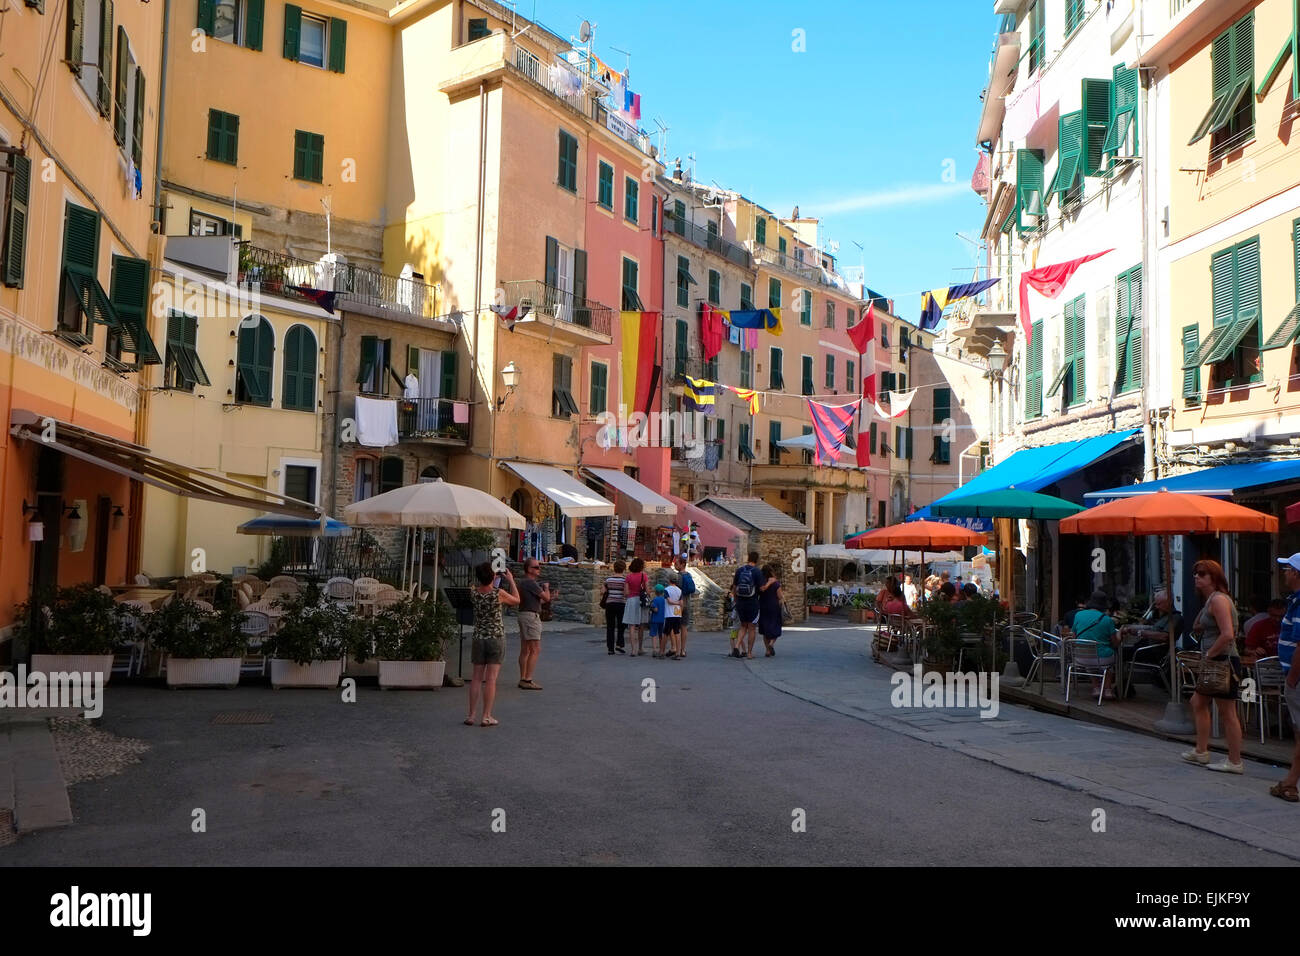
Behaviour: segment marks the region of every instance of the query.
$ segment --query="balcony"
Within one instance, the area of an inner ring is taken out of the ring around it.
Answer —
[[[576,296],[573,292],[553,286],[537,280],[517,280],[502,283],[506,296],[506,306],[526,306],[530,313],[514,329],[550,337],[553,333],[577,345],[608,344],[612,339],[613,310],[608,306]]]
[[[767,488],[789,489],[810,489],[820,491],[861,492],[869,489],[868,475],[855,466],[855,451],[846,447],[841,450],[840,465],[816,467],[804,464],[802,459],[787,451],[782,464],[773,464],[756,462],[753,467],[752,485],[756,491]]]
[[[665,211],[665,230],[683,238],[695,245],[713,252],[736,265],[748,270],[753,268],[752,259],[748,251],[742,245],[722,238],[718,234],[687,220],[675,218],[670,210]]]
[[[340,257],[324,256],[320,261],[310,261],[256,247],[246,242],[239,244],[237,276],[239,284],[258,283],[261,292],[312,305],[321,305],[319,298],[306,292],[335,292],[335,311],[347,308],[349,304],[362,307],[359,311],[395,312],[403,315],[433,320],[438,318],[438,287],[415,277],[393,276],[348,263]]]
[[[472,429],[472,404],[442,398],[421,398],[417,399],[398,399],[398,430],[401,441],[414,441],[448,445],[469,445]],[[463,407],[465,422],[455,422],[455,408],[458,404]]]
[[[807,282],[814,283],[834,289],[846,295],[852,295],[845,280],[832,272],[823,268],[815,261],[808,261],[800,258],[796,255],[785,254],[748,240],[745,245],[750,248],[755,262],[774,266]],[[821,255],[816,250],[812,250],[814,255]]]

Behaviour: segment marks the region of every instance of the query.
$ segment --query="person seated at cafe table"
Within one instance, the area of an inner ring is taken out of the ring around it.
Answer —
[[[946,603],[953,603],[956,601],[957,593],[955,585],[949,581],[945,581],[939,588],[937,594],[937,599]]]
[[[884,586],[877,598],[877,605],[885,615],[896,615],[907,616],[910,612],[901,590],[894,576],[888,576],[885,581]]]
[[[1252,664],[1262,658],[1276,656],[1278,652],[1278,642],[1281,629],[1281,624],[1286,608],[1286,602],[1280,599],[1273,599],[1267,606],[1267,616],[1253,624],[1246,633],[1242,657],[1243,663]]]
[[[1137,640],[1166,641],[1169,630],[1170,618],[1172,614],[1175,635],[1180,635],[1183,631],[1182,615],[1173,609],[1168,591],[1162,588],[1154,592],[1151,606],[1138,623],[1125,625],[1120,628],[1120,636],[1124,641]]]
[[[1095,653],[1102,664],[1110,663],[1114,658],[1117,635],[1114,621],[1107,612],[1110,602],[1104,591],[1098,590],[1093,592],[1086,606],[1078,611],[1073,617],[1073,629],[1075,641],[1093,643],[1096,649]],[[1100,692],[1100,680],[1092,679],[1094,693]],[[1107,695],[1108,699],[1116,699],[1113,690]]]

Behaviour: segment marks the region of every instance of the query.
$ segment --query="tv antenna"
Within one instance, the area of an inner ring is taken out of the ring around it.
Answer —
[[[653,120],[659,131],[659,152],[661,156],[666,155],[666,145],[670,126],[666,125],[660,118],[656,117]]]

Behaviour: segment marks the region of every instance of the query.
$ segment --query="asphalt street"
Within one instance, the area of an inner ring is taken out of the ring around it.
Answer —
[[[362,685],[356,703],[343,703],[340,692],[243,687],[233,691],[174,691],[153,687],[109,687],[102,728],[149,743],[141,763],[109,778],[74,785],[70,790],[75,826],[27,834],[0,852],[0,865],[744,864],[1039,865],[1236,865],[1293,864],[1283,857],[1136,808],[1113,803],[855,719],[769,685],[773,673],[795,675],[862,633],[831,629],[790,632],[778,643],[778,657],[743,662],[727,657],[724,635],[695,635],[683,662],[606,655],[602,633],[587,628],[548,635],[537,674],[544,691],[519,690],[514,660],[503,668],[495,728],[465,727],[466,691],[386,692]],[[213,716],[234,710],[271,713],[265,725],[214,725]],[[195,809],[203,809],[207,832],[192,832]],[[1095,832],[1096,809],[1105,810],[1106,832]],[[518,652],[517,636],[509,629],[509,655]]]

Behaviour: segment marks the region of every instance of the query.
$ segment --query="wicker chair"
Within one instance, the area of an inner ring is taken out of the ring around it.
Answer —
[[[349,606],[353,606],[356,596],[356,586],[352,579],[344,577],[333,577],[326,582],[326,594],[331,601]]]

